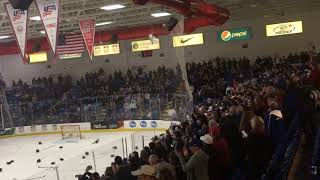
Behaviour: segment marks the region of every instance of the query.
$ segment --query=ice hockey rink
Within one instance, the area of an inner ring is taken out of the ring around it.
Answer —
[[[146,146],[155,134],[160,134],[163,132],[157,131],[128,131],[126,132],[110,132],[88,133],[82,133],[83,139],[72,139],[61,141],[61,134],[15,137],[0,139],[0,168],[2,168],[2,172],[0,172],[0,180],[58,180],[71,180],[76,179],[75,175],[84,173],[85,169],[88,165],[92,165],[94,171],[96,170],[99,174],[103,174],[104,170],[113,162],[114,156],[122,156],[135,150],[139,152],[142,148],[144,142]],[[9,161],[15,161],[8,165]],[[41,162],[36,162],[39,158]],[[99,143],[95,143],[98,139]],[[37,148],[40,152],[36,152]]]

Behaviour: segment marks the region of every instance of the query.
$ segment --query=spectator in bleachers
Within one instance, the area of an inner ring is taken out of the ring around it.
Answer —
[[[250,131],[246,140],[247,162],[247,179],[250,180],[254,180],[259,179],[266,168],[270,159],[271,159],[272,151],[272,145],[270,137],[266,134],[264,122],[262,118],[258,116],[254,116],[250,121],[252,130]]]
[[[187,180],[209,180],[208,167],[208,162],[209,158],[207,154],[203,151],[201,149],[201,141],[196,139],[194,139],[189,142],[188,143],[188,150],[186,149],[182,152],[177,152],[183,171],[186,172],[187,176]],[[190,157],[188,161],[186,163],[186,158],[187,158]],[[191,154],[189,154],[189,149],[190,151]]]

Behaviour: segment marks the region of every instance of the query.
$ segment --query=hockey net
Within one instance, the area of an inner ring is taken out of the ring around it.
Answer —
[[[80,129],[80,125],[63,125],[62,127],[61,125],[61,130],[62,140],[73,139],[80,139],[82,138]]]

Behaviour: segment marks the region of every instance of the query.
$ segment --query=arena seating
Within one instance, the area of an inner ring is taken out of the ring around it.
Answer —
[[[169,129],[175,136],[168,134],[153,142],[158,143],[159,149],[153,151],[167,157],[176,144],[172,142],[176,136],[194,139],[209,133],[210,121],[214,120],[218,125],[216,128],[221,128],[221,135],[229,147],[228,153],[232,162],[227,174],[222,179],[234,178],[239,179],[245,179],[253,174],[246,165],[251,162],[247,159],[250,151],[244,147],[243,152],[234,150],[242,146],[247,146],[248,140],[244,137],[240,137],[240,124],[244,123],[247,127],[246,131],[251,137],[253,132],[250,122],[254,118],[244,121],[247,111],[252,111],[256,115],[262,116],[263,131],[268,139],[270,131],[264,130],[271,127],[263,125],[268,123],[268,113],[276,107],[284,114],[283,120],[291,124],[282,132],[286,132],[284,137],[278,137],[283,140],[275,147],[265,163],[268,164],[263,173],[257,173],[262,180],[287,179],[290,170],[296,153],[299,146],[304,129],[303,119],[297,102],[296,81],[303,80],[308,84],[308,78],[304,70],[307,66],[307,56],[303,53],[299,55],[292,55],[276,59],[271,57],[257,58],[254,63],[250,63],[249,59],[245,57],[237,59],[216,58],[206,62],[198,63],[188,63],[187,68],[189,83],[194,87],[193,104],[188,101],[187,94],[183,88],[181,73],[179,68],[174,69],[161,66],[155,71],[147,71],[142,69],[124,72],[117,71],[112,74],[105,74],[102,69],[96,72],[86,73],[78,82],[72,82],[70,77],[61,77],[56,83],[47,84],[45,78],[40,78],[29,85],[19,81],[15,86],[7,89],[6,93],[12,113],[15,125],[20,126],[34,124],[65,123],[102,121],[115,122],[127,119],[168,119],[181,121],[186,124]],[[317,169],[319,165],[319,152],[320,132],[318,132],[315,141],[313,158],[311,166],[314,177],[318,179]],[[226,134],[230,133],[224,127],[233,128],[235,132],[231,137],[239,138],[239,146],[234,146]],[[45,94],[52,91],[58,92],[46,96]],[[258,101],[259,97],[264,99],[261,105]],[[176,113],[168,113],[171,109]],[[228,124],[228,120],[236,124]],[[288,96],[283,96],[286,91]],[[241,157],[237,160],[233,157]],[[235,152],[240,154],[231,154]]]

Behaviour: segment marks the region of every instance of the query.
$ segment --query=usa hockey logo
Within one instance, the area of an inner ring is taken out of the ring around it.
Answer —
[[[13,13],[13,21],[15,21],[21,19],[22,15],[25,15],[25,12],[22,10],[15,10]]]
[[[51,16],[52,12],[56,10],[56,6],[54,5],[46,5],[48,6],[44,6],[44,8],[43,17],[50,16]]]

